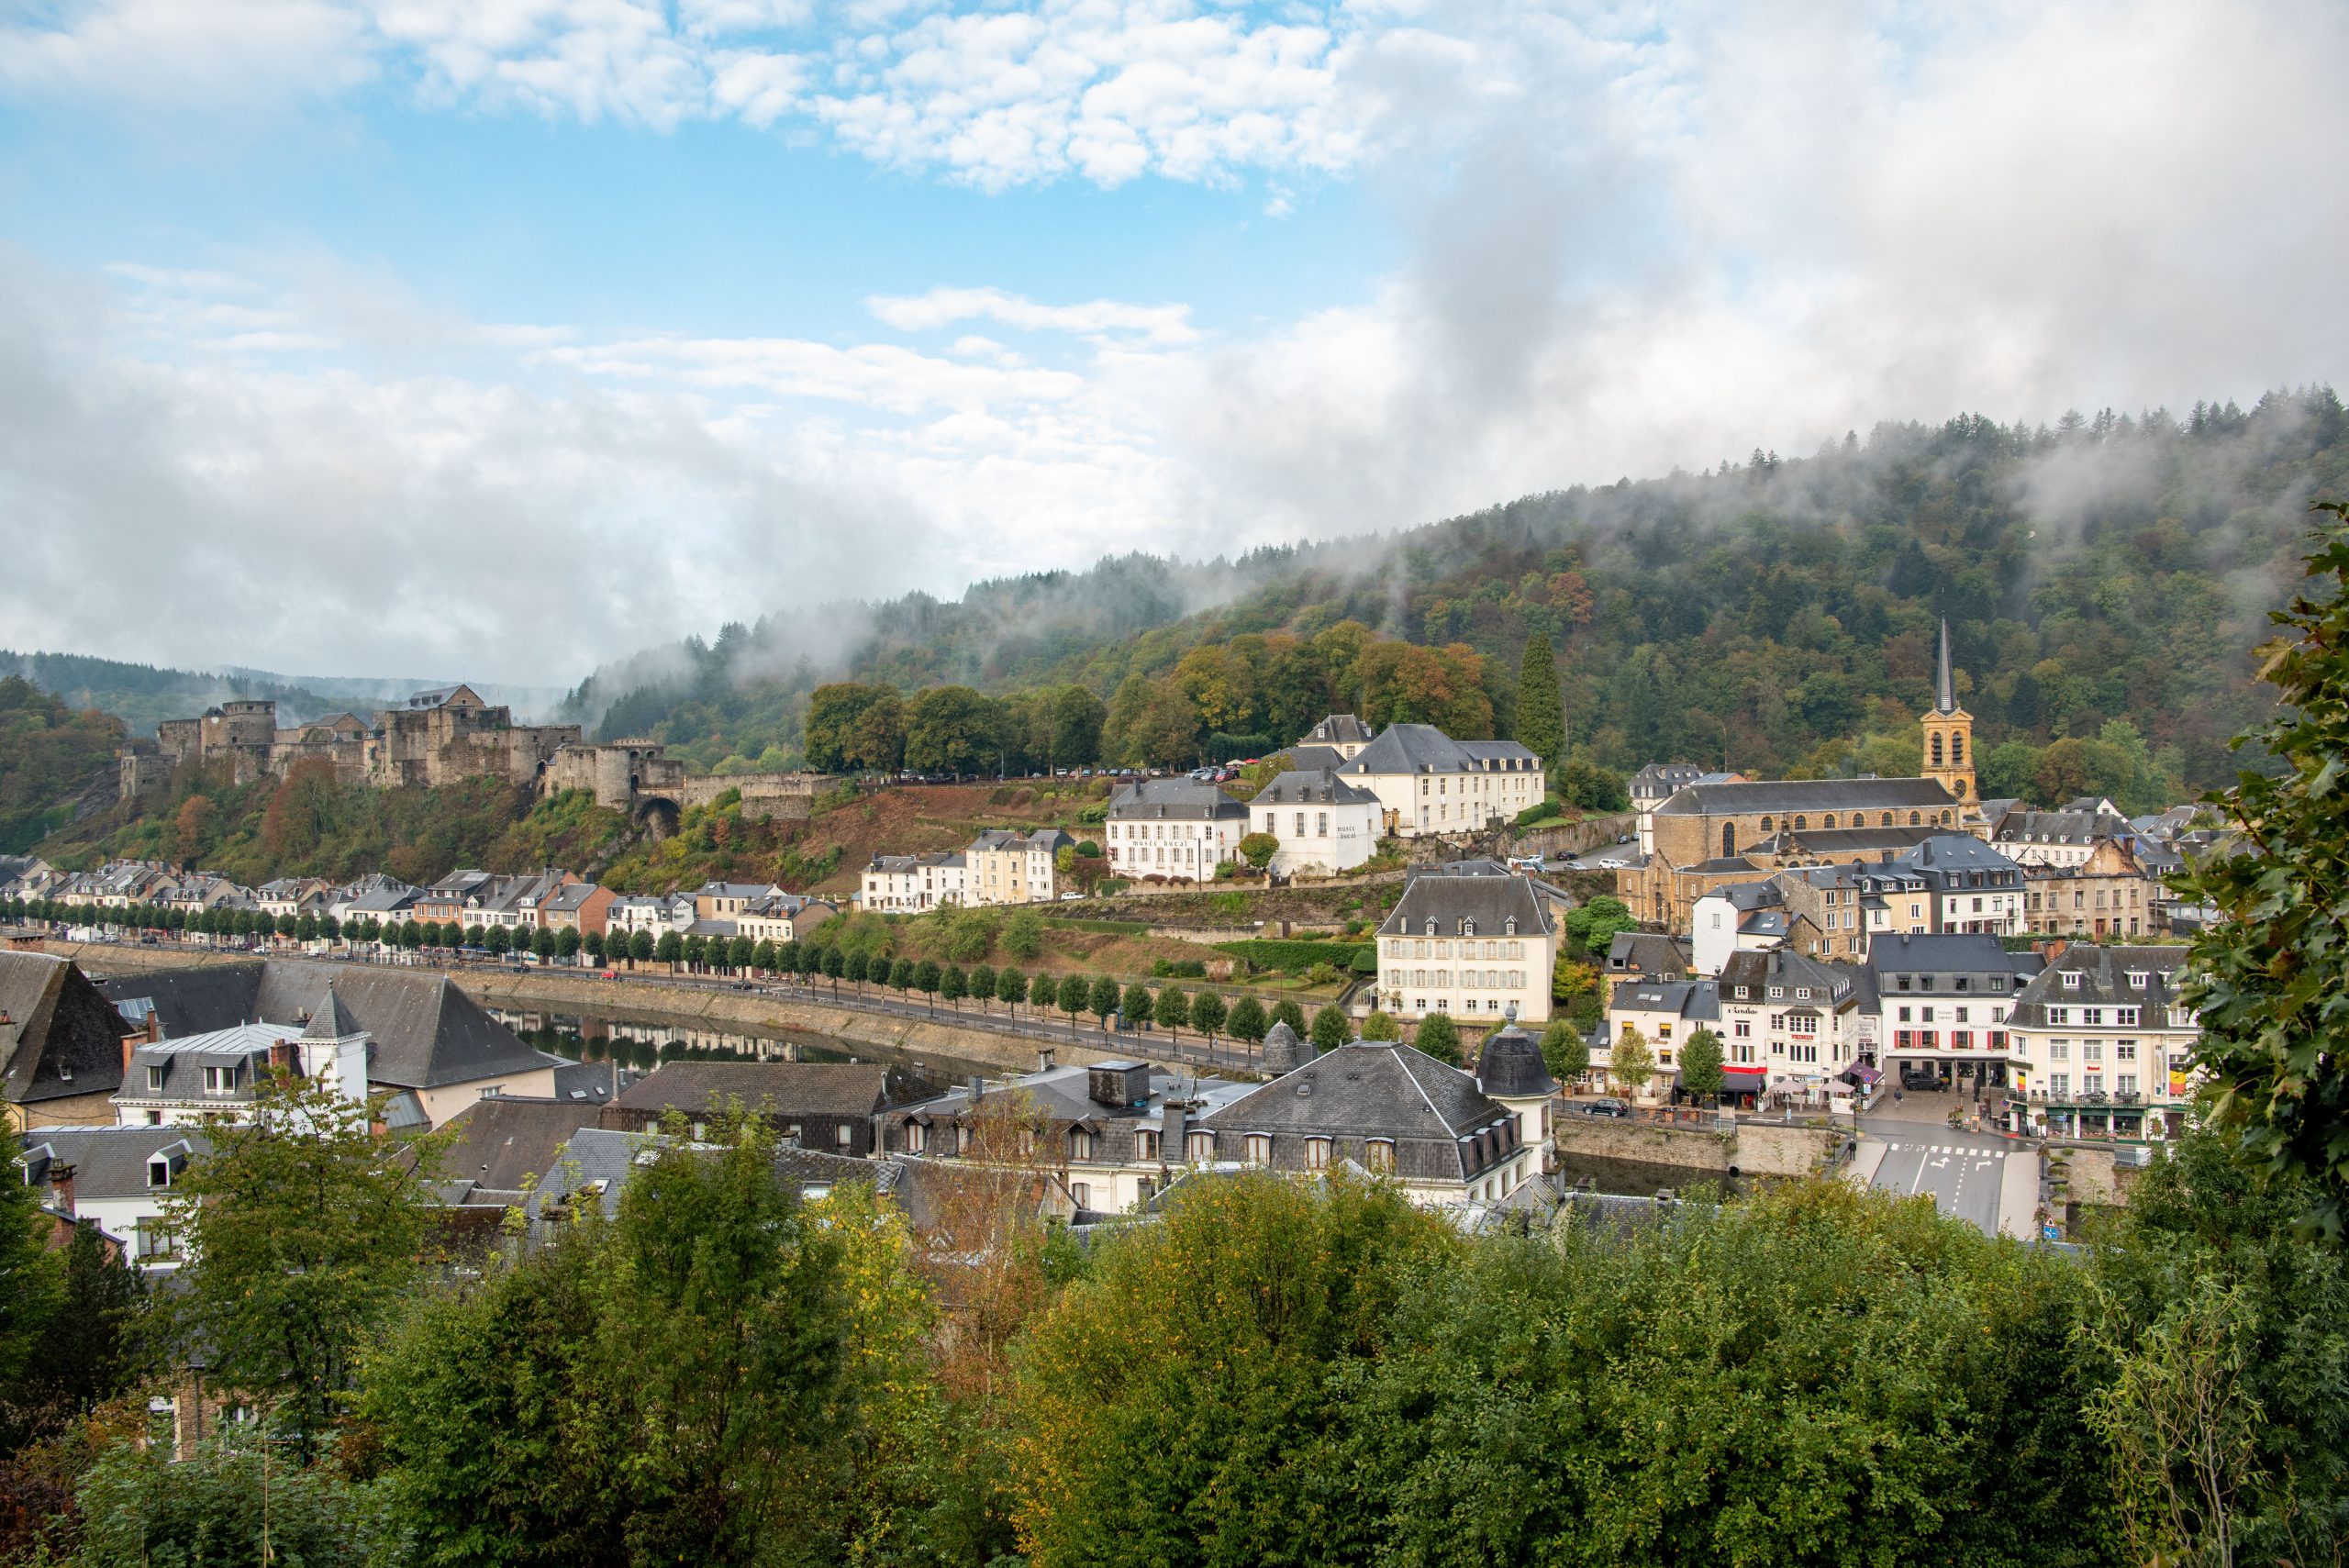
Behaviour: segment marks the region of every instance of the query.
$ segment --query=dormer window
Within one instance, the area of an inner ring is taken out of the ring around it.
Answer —
[[[171,1165],[168,1158],[157,1157],[149,1161],[147,1170],[147,1184],[150,1188],[163,1188],[170,1186],[171,1175]]]
[[[1785,995],[1785,987],[1778,985],[1769,987],[1768,995],[1773,999],[1781,999]]]
[[[2062,978],[2062,983],[2065,989],[2076,990],[2080,987],[2082,977],[2080,972],[2065,972]]]
[[[1424,935],[1432,936],[1436,934],[1438,922],[1432,917],[1428,917],[1424,923]]]
[[[1474,936],[1475,932],[1475,920],[1472,917],[1464,917],[1461,922],[1461,936]]]
[[[1513,917],[1508,917],[1504,923],[1504,934],[1509,936],[1517,935],[1517,919]]]
[[[2143,989],[2148,985],[2150,979],[2149,972],[2128,972],[2127,982],[2132,988]]]
[[[161,1095],[164,1090],[168,1068],[161,1065],[150,1065],[147,1069],[147,1089],[150,1094]]]

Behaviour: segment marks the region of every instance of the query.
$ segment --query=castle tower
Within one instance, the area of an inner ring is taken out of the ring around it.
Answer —
[[[1943,784],[1955,800],[1973,805],[1978,801],[1972,742],[1972,716],[1959,706],[1955,698],[1948,626],[1945,619],[1942,622],[1934,707],[1923,718],[1923,754],[1920,774]]]

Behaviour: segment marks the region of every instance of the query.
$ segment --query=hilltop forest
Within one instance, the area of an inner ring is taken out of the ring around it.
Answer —
[[[608,735],[651,733],[706,768],[899,761],[907,767],[1028,767],[1045,762],[1180,762],[1261,751],[1330,709],[1509,734],[1527,640],[1553,639],[1573,756],[1617,772],[1675,757],[1775,776],[1913,771],[1939,620],[1951,622],[1962,701],[1976,717],[1986,793],[2048,798],[2096,788],[2143,804],[2232,777],[2226,740],[2256,716],[2251,653],[2297,573],[2310,498],[2349,493],[2349,420],[2330,387],[2168,414],[2068,416],[2051,428],[1961,416],[1939,426],[1886,423],[1798,459],[1761,451],[1704,473],[1539,495],[1397,535],[1272,550],[1196,568],[1141,556],[974,586],[959,604],[924,596],[830,612],[740,626],[598,673],[573,694],[568,712]],[[873,746],[843,745],[810,696],[845,666],[850,708],[883,707]]]

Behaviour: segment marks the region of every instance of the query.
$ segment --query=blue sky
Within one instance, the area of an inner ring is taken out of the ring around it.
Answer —
[[[2349,11],[2334,4],[1739,5],[1121,0],[0,0],[0,641],[175,662],[568,683],[602,660],[720,622],[1143,549],[1202,556],[1280,539],[1400,527],[1535,489],[1705,464],[1760,446],[1798,452],[1882,418],[2052,418],[2069,406],[2148,406],[2339,375],[2349,330],[2331,270],[2349,234],[2338,147],[2348,143]]]

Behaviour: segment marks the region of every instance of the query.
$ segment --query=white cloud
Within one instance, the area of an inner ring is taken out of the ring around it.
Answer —
[[[1183,305],[1145,306],[1105,299],[1067,306],[1046,305],[995,288],[941,288],[915,296],[869,296],[865,305],[876,318],[903,331],[920,331],[974,319],[988,319],[1020,329],[1075,334],[1099,342],[1119,335],[1158,346],[1177,347],[1197,342],[1199,335],[1190,323],[1190,307]]]
[[[366,79],[373,72],[363,15],[338,0],[212,0],[199,6],[182,0],[86,0],[59,7],[62,15],[47,26],[33,21],[0,22],[0,92],[25,98],[77,97],[136,108],[242,113],[272,105],[338,94]]]

